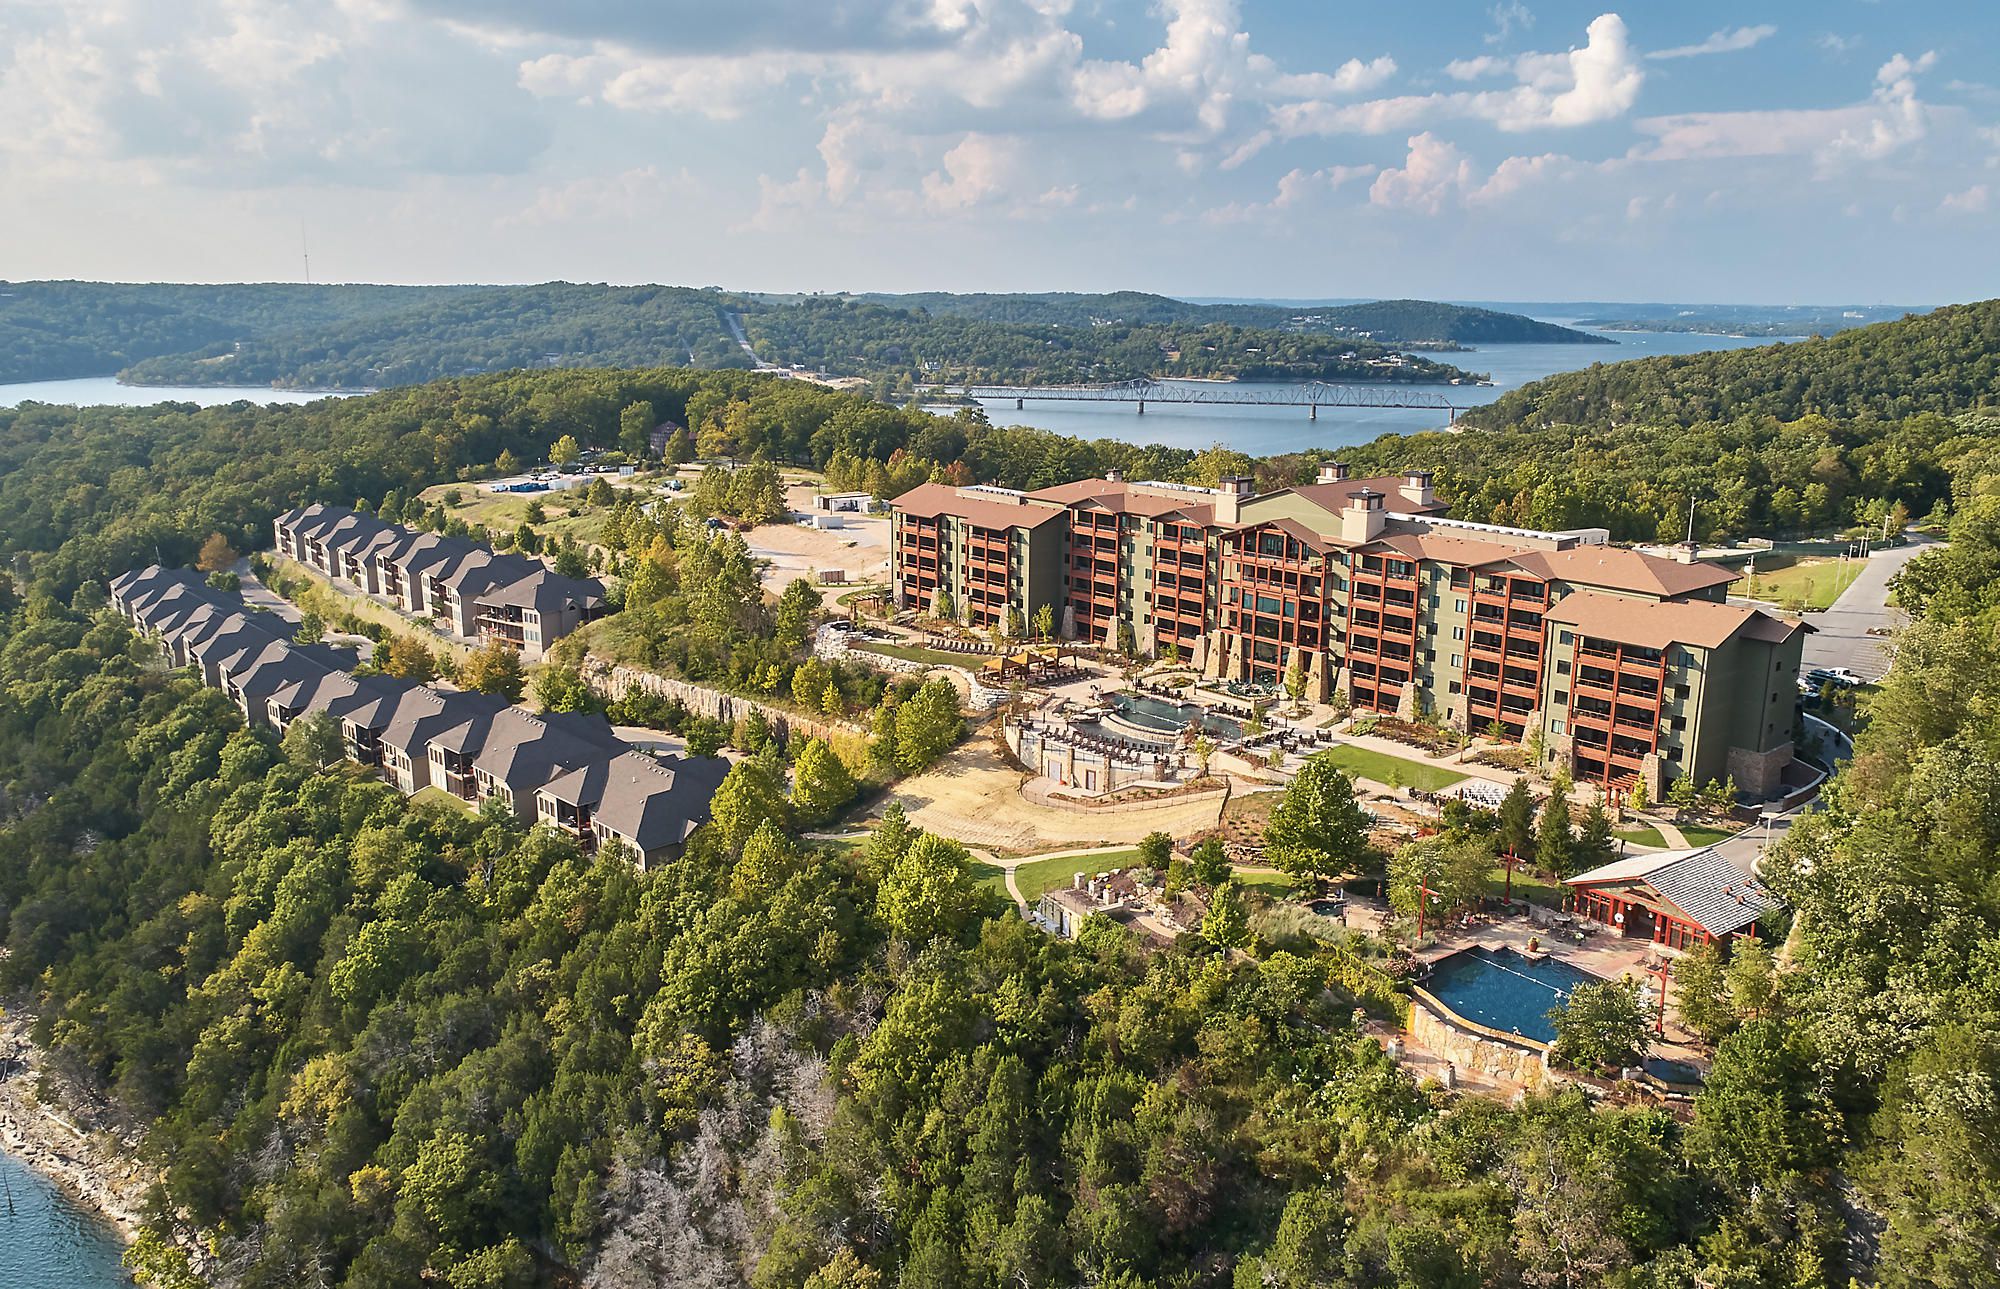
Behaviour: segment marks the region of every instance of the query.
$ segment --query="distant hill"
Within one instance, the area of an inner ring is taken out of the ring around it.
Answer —
[[[1482,428],[1641,424],[1682,425],[1747,416],[1770,416],[1787,422],[1812,413],[1836,419],[1894,419],[1922,412],[1954,412],[2000,404],[2000,301],[1984,301],[1795,343],[1603,364],[1533,382],[1461,417],[1461,424]]]
[[[1600,337],[1518,315],[1476,307],[1415,300],[1392,300],[1336,305],[1225,303],[1200,304],[1142,292],[1076,293],[962,294],[936,292],[893,295],[868,293],[854,298],[902,309],[919,309],[929,314],[1017,324],[1074,327],[1113,325],[1204,325],[1218,322],[1243,327],[1353,336],[1387,344],[1464,345],[1483,343],[1609,343]]]
[[[682,366],[704,369],[743,368],[761,362],[871,381],[882,393],[908,397],[921,382],[950,379],[1021,383],[1171,376],[1435,383],[1468,378],[1460,369],[1400,351],[1425,344],[1450,348],[1448,333],[1489,336],[1501,315],[1412,302],[1357,306],[1355,330],[1280,307],[1208,307],[1137,293],[1106,295],[884,297],[884,302],[828,296],[751,296],[679,287],[552,283],[519,286],[193,285],[32,282],[0,285],[0,382],[116,374],[136,383],[327,388],[388,387],[505,369]],[[1392,341],[1366,332],[1385,327],[1426,335]],[[739,342],[740,325],[755,353]]]

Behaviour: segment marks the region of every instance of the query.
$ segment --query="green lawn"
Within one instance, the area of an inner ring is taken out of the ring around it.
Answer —
[[[1344,744],[1318,754],[1327,757],[1338,767],[1349,774],[1390,786],[1412,787],[1425,791],[1437,791],[1467,779],[1468,775],[1434,765]]]
[[[1678,828],[1686,839],[1690,847],[1701,847],[1710,846],[1735,836],[1738,830],[1725,830],[1699,825],[1682,825]]]
[[[1295,884],[1291,876],[1283,873],[1269,872],[1249,873],[1237,872],[1235,878],[1240,887],[1262,889],[1274,895],[1282,894],[1291,890]]]
[[[1752,578],[1738,580],[1730,589],[1734,593],[1784,604],[1795,600],[1813,608],[1826,609],[1857,578],[1865,561],[1807,557],[1792,561],[1780,567],[1760,567]]]
[[[1523,899],[1550,907],[1560,907],[1564,896],[1563,884],[1530,872],[1525,868],[1517,866],[1512,877],[1513,898]],[[1507,892],[1507,877],[1504,867],[1496,866],[1488,876],[1488,894],[1497,899]]]
[[[1667,844],[1664,835],[1656,828],[1648,825],[1634,828],[1614,831],[1615,836],[1639,846],[1654,848],[1665,848]]]
[[[979,861],[974,861],[973,869],[979,876],[979,886],[990,888],[1010,900],[1005,883],[1005,870],[997,866]]]
[[[436,786],[428,786],[421,789],[411,797],[412,804],[436,803],[450,807],[462,813],[471,813],[472,805]]]
[[[1094,874],[1131,866],[1137,862],[1139,852],[1134,848],[1096,854],[1063,856],[1026,863],[1015,870],[1015,880],[1025,900],[1032,905],[1046,890],[1070,884],[1077,873]]]

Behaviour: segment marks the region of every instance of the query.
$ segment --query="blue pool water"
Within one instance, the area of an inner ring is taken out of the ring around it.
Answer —
[[[1144,728],[1168,734],[1179,734],[1191,720],[1199,720],[1203,729],[1213,737],[1232,741],[1242,737],[1241,725],[1236,721],[1209,713],[1198,705],[1174,703],[1148,695],[1121,692],[1112,694],[1110,701],[1123,719]]]
[[[1556,1034],[1548,1013],[1566,1001],[1576,986],[1600,982],[1598,977],[1554,958],[1531,958],[1512,949],[1474,947],[1439,958],[1423,988],[1463,1019],[1546,1043],[1553,1042]]]

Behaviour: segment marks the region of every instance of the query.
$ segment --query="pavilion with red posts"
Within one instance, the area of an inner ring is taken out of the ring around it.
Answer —
[[[1756,936],[1759,919],[1782,905],[1761,883],[1713,847],[1690,851],[1653,852],[1625,857],[1565,880],[1569,893],[1565,903],[1569,911],[1618,930],[1624,937],[1645,939],[1669,949],[1686,950],[1707,942],[1727,942],[1738,936]]]

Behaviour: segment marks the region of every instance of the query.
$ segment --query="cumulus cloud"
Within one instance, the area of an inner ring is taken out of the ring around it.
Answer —
[[[1404,166],[1382,171],[1369,189],[1370,202],[1376,206],[1436,215],[1452,204],[1478,205],[1495,203],[1579,169],[1579,163],[1562,153],[1506,157],[1482,179],[1478,166],[1455,145],[1427,132],[1409,138]]]
[[[1294,168],[1278,179],[1274,195],[1266,202],[1233,202],[1204,211],[1201,216],[1203,222],[1214,224],[1245,223],[1305,205],[1314,198],[1329,195],[1349,183],[1376,174],[1378,168],[1371,164],[1337,165],[1315,170]]]
[[[1509,132],[1593,124],[1622,117],[1636,101],[1645,76],[1621,17],[1606,13],[1589,23],[1584,44],[1561,53],[1529,53],[1504,63],[1518,84],[1508,89],[1411,95],[1338,105],[1319,100],[1279,107],[1272,116],[1278,133],[1288,137],[1350,133],[1387,133],[1450,118],[1483,120]],[[1498,60],[1478,59],[1453,64],[1456,79],[1475,79],[1496,73],[1503,65]]]
[[[1915,77],[1936,64],[1934,51],[1912,59],[1899,52],[1877,70],[1875,90],[1867,101],[1846,106],[1817,109],[1774,109],[1680,114],[1638,120],[1634,126],[1655,141],[1633,152],[1636,159],[1672,161],[1790,155],[1811,156],[1823,172],[1850,161],[1878,161],[1926,137],[1934,110],[1919,100]]]
[[[1653,60],[1669,60],[1740,51],[1753,47],[1776,33],[1776,26],[1768,24],[1718,30],[1699,43],[1649,51],[1644,57]]]
[[[1964,215],[1976,215],[1985,213],[1989,209],[1990,193],[1988,185],[1981,183],[1972,186],[1962,191],[1945,196],[1940,203],[1940,209],[1949,214]]]
[[[986,202],[1009,191],[1014,186],[1022,150],[1017,140],[978,134],[968,134],[942,156],[940,168],[923,178],[922,190],[926,204],[932,211],[960,211]]]
[[[650,165],[603,176],[585,175],[562,183],[538,186],[532,200],[524,207],[495,221],[498,227],[559,227],[575,223],[614,219],[630,220],[663,213],[701,190],[701,184],[686,167],[670,174]]]
[[[170,177],[235,186],[299,182],[392,183],[409,174],[517,173],[542,152],[550,136],[527,96],[515,87],[511,62],[469,41],[447,38],[416,48],[393,13],[359,5],[257,4],[155,5],[136,0],[106,0],[95,5],[0,7],[0,118],[8,122],[0,154],[124,165],[126,178]]]

